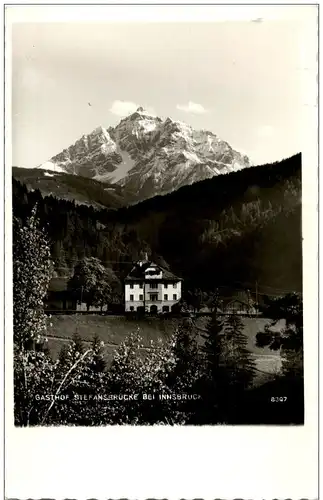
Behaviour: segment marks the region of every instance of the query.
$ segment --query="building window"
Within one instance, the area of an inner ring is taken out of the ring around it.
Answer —
[[[168,288],[168,284],[166,284],[168,283],[164,284],[164,288],[167,289]]]
[[[130,301],[134,301],[134,295],[131,294],[130,297]]]
[[[176,290],[177,286],[177,283],[174,283],[173,285],[173,289],[174,287]]]
[[[133,289],[134,287],[134,285],[132,284],[130,284],[130,289]]]
[[[142,301],[143,299],[143,294],[140,294],[139,296],[139,300]]]
[[[160,272],[157,268],[153,268],[149,270],[146,273],[147,275],[152,276],[158,274],[160,274]]]
[[[157,289],[158,287],[158,283],[150,283],[150,288],[153,289]]]
[[[168,295],[166,294],[164,294],[164,300],[168,301],[166,300],[168,300]]]
[[[173,294],[173,300],[177,300],[177,294]]]
[[[153,301],[157,301],[158,299],[158,294],[150,294],[150,300]]]
[[[139,288],[142,289],[143,287],[143,283],[141,283],[143,282],[139,283]]]

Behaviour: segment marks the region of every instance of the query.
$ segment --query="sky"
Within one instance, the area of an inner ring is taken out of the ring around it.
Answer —
[[[248,21],[160,23],[143,22],[61,23],[18,23],[12,25],[12,165],[30,167],[39,165],[100,125],[104,127],[114,126],[125,116],[141,106],[161,117],[184,121],[197,129],[209,130],[228,142],[235,149],[249,156],[255,165],[283,159],[300,151],[304,124],[302,118],[306,96],[304,92],[304,27],[301,19],[274,20],[265,18]]]

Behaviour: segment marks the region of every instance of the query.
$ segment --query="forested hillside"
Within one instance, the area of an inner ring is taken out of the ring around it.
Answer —
[[[255,167],[204,181],[163,197],[156,197],[132,207],[121,209],[109,216],[109,220],[115,220],[118,227],[121,221],[127,228],[132,227],[140,240],[147,241],[152,248],[170,263],[174,271],[201,288],[213,288],[215,283],[230,286],[236,283],[252,283],[257,280],[261,284],[286,289],[301,290],[301,157],[300,153],[289,159],[269,165]]]
[[[301,291],[302,276],[301,201],[301,154],[273,164],[254,167],[200,182],[164,196],[158,196],[133,206],[112,211],[100,210],[51,197],[43,197],[39,191],[28,192],[25,186],[13,179],[13,212],[21,219],[25,219],[30,213],[32,207],[37,201],[39,218],[49,233],[57,273],[63,275],[70,273],[77,260],[85,256],[97,257],[122,275],[130,268],[124,262],[136,260],[142,251],[148,251],[152,257],[168,263],[173,271],[185,279],[186,286],[190,288],[199,287],[206,290],[222,287],[233,288],[251,286],[257,280],[260,289],[265,293],[271,288]]]
[[[113,268],[122,274],[127,271],[133,259],[137,259],[143,250],[149,251],[148,246],[134,237],[133,231],[123,228],[111,229],[101,222],[106,219],[107,210],[98,210],[91,205],[89,206],[72,201],[65,200],[51,196],[43,196],[39,189],[28,190],[26,186],[13,178],[13,213],[20,221],[25,222],[30,215],[32,208],[37,204],[37,216],[40,220],[40,225],[45,229],[50,241],[52,255],[55,265],[55,274],[61,276],[71,275],[74,267],[77,262],[85,257],[96,257],[109,267]],[[129,261],[129,265],[121,268],[118,263]]]

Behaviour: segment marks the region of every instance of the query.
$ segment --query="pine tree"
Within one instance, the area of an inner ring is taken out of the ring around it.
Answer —
[[[192,319],[190,318],[185,318],[175,334],[175,339],[173,348],[173,352],[176,360],[176,364],[170,378],[175,384],[180,385],[184,388],[189,389],[193,387],[199,373],[200,363],[200,356],[199,347],[197,341],[197,336]]]
[[[247,338],[243,331],[244,327],[241,318],[236,314],[232,314],[227,317],[225,321],[223,341],[223,349],[222,353],[223,359],[223,364],[225,364],[228,371],[231,371],[230,376],[230,383],[234,390],[237,394],[249,387],[253,380],[255,372],[255,364],[247,347]]]
[[[106,367],[106,362],[104,358],[103,351],[104,344],[100,339],[98,335],[97,334],[93,336],[91,348],[93,352],[90,364],[90,368],[93,372],[98,373],[102,373],[105,371]]]
[[[202,388],[203,394],[203,398],[207,403],[204,408],[205,415],[201,419],[206,419],[208,423],[232,423],[237,418],[236,411],[241,401],[245,391],[251,383],[254,375],[255,367],[247,347],[247,339],[243,332],[243,326],[239,317],[234,315],[227,318],[224,322],[219,320],[216,310],[208,324],[206,333],[204,336],[205,342],[203,349],[205,356],[205,373]]]
[[[199,335],[191,318],[184,318],[181,324],[175,333],[172,345],[172,351],[174,359],[174,364],[167,378],[167,386],[176,394],[196,395],[199,391],[199,386],[202,375],[202,358],[198,341]],[[190,423],[198,411],[199,400],[178,400],[174,400],[171,411],[172,415],[167,418],[173,420],[175,414],[182,419],[181,423]]]
[[[60,239],[53,244],[52,251],[52,256],[55,262],[55,268],[57,271],[59,276],[64,276],[68,274],[68,267],[65,258],[65,251],[63,245],[63,243]]]
[[[69,354],[73,361],[74,361],[84,353],[84,342],[81,337],[79,333],[75,331],[72,337],[72,341],[69,347]]]
[[[218,369],[220,365],[220,359],[222,351],[222,338],[223,322],[219,318],[215,310],[211,318],[208,323],[206,331],[206,335],[203,335],[205,342],[203,349],[204,354],[205,352],[206,368],[207,372],[210,377],[216,382],[217,378]]]
[[[68,366],[68,347],[64,344],[62,348],[60,350],[58,358],[58,361],[62,368]]]
[[[225,416],[222,410],[221,405],[223,398],[223,389],[225,385],[226,372],[221,365],[222,348],[223,322],[219,319],[216,309],[212,315],[208,323],[205,334],[201,336],[204,340],[204,344],[202,347],[202,353],[204,354],[203,367],[204,368],[199,387],[199,391],[201,399],[200,415],[196,415],[197,420],[201,423],[217,423],[225,421]]]
[[[101,425],[106,423],[107,415],[109,412],[109,404],[102,399],[106,392],[106,375],[105,371],[106,367],[103,350],[104,344],[96,334],[92,340],[90,347],[91,351],[84,361],[81,374],[79,392],[83,398],[86,397],[86,404],[82,405],[78,412],[77,421],[78,425]]]

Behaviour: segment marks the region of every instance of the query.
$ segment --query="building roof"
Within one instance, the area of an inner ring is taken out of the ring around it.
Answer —
[[[233,304],[239,304],[243,306],[250,307],[248,308],[253,308],[255,307],[255,303],[254,302],[250,302],[242,301],[238,299],[234,299],[225,304],[225,308],[227,308]]]
[[[255,300],[252,293],[241,290],[242,291],[238,291],[231,295],[226,297],[221,297],[224,306],[226,307],[230,304],[236,302],[252,307],[255,305]]]
[[[139,263],[135,263],[134,267],[132,269],[125,279],[125,281],[137,281],[144,280],[145,276],[145,272],[149,267],[153,266],[162,271],[162,276],[161,281],[179,281],[183,280],[176,275],[151,261],[142,261],[141,266]]]

